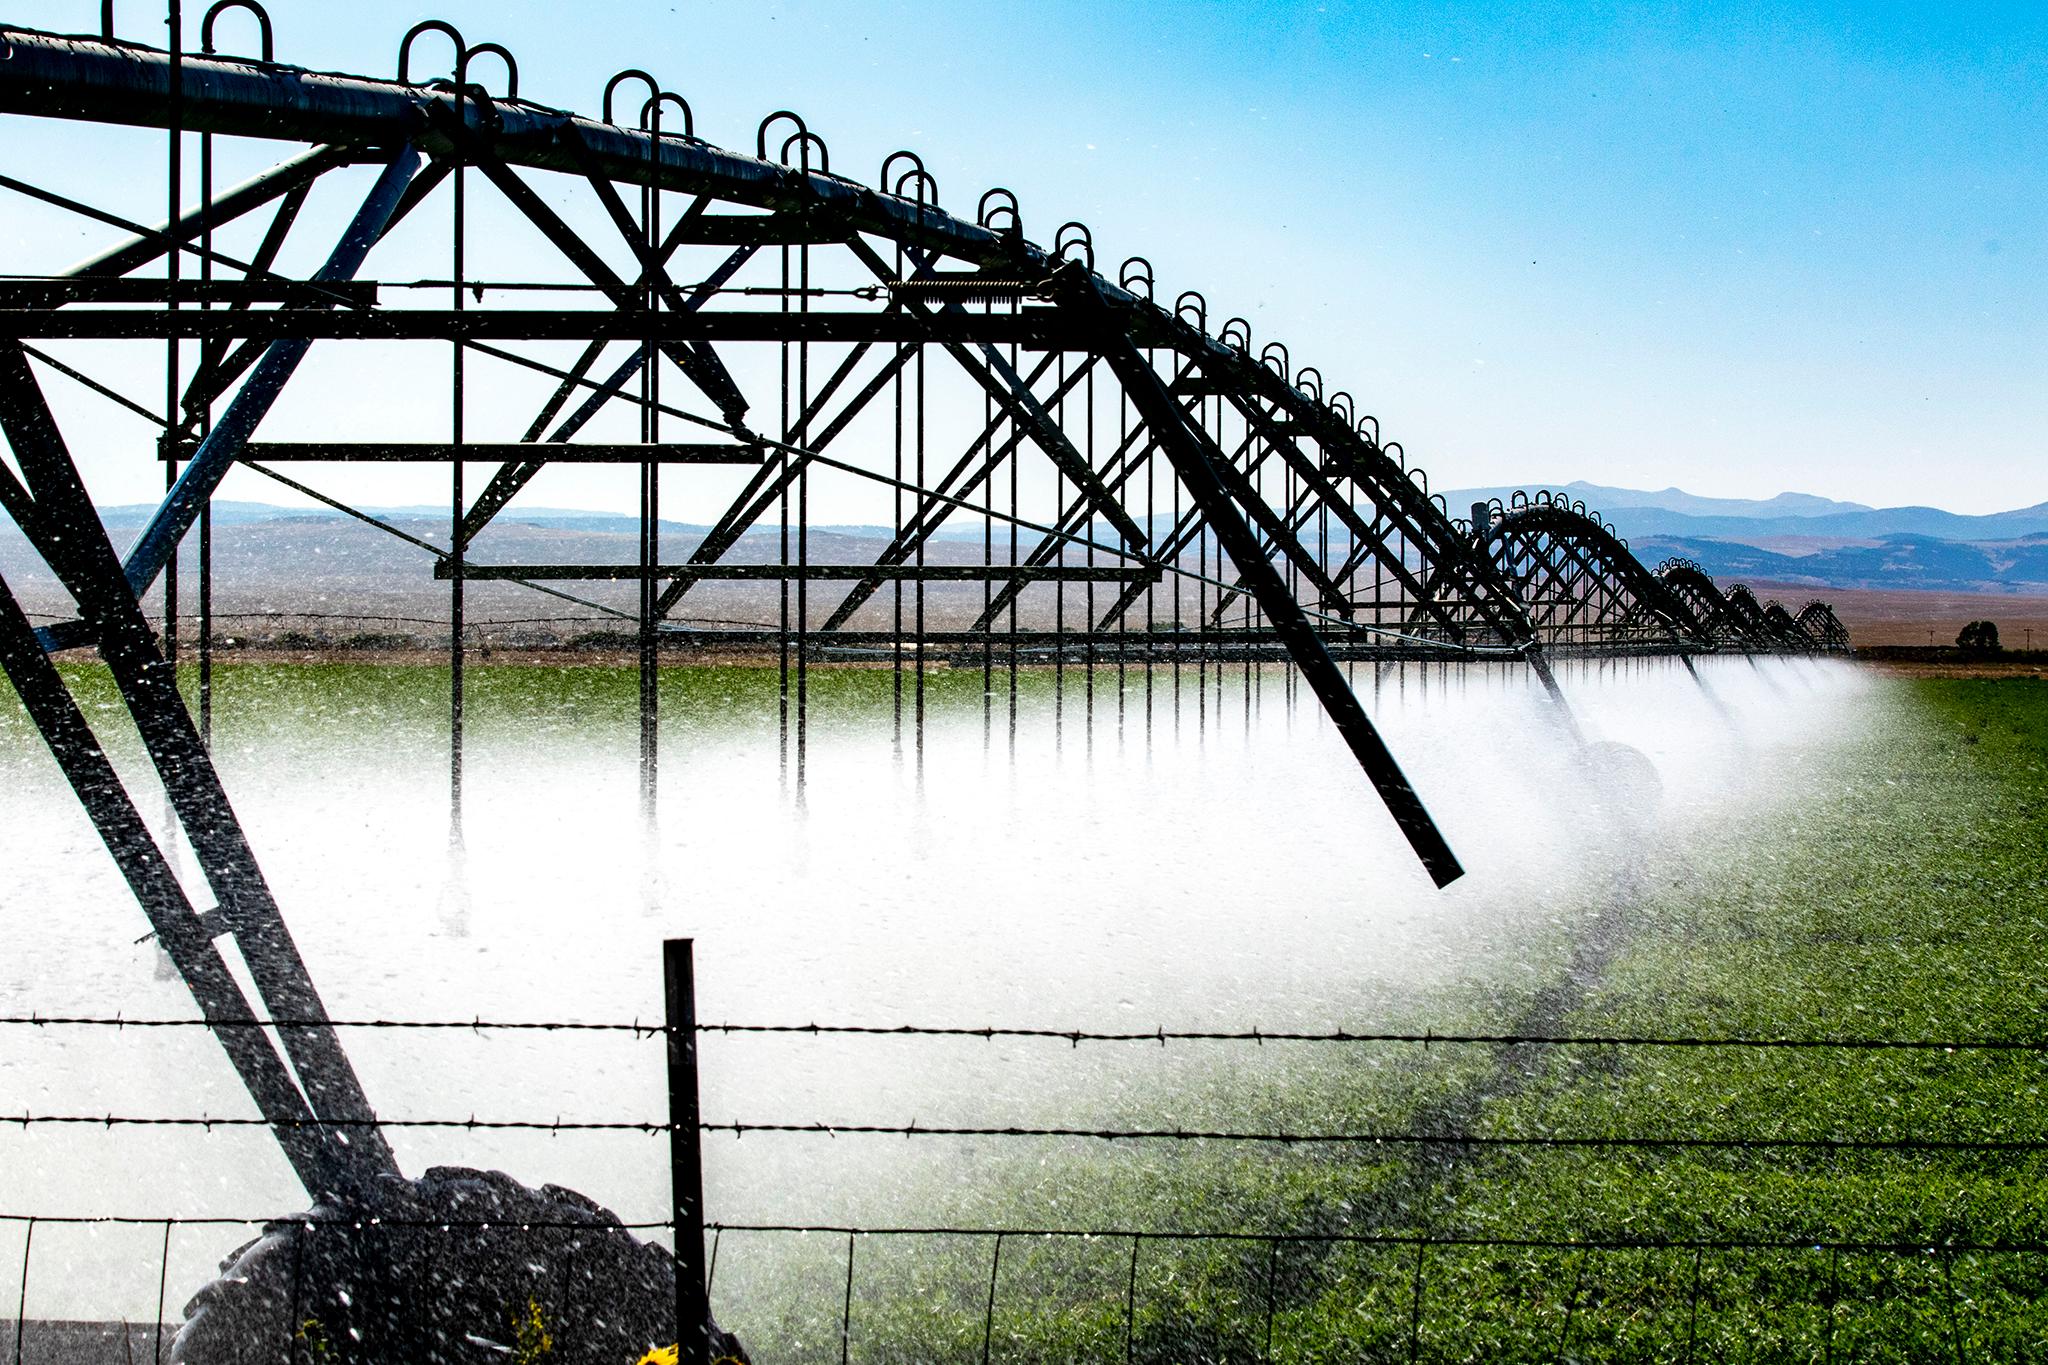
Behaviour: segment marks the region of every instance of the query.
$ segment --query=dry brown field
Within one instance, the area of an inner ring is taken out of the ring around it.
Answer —
[[[2007,649],[2048,648],[2048,596],[2025,596],[2012,594],[1837,588],[1758,581],[1749,585],[1760,598],[1776,597],[1795,613],[1803,603],[1816,598],[1830,603],[1849,632],[1855,647],[1952,645],[1963,626],[1972,620],[1989,619],[1998,626],[2002,643]],[[2026,631],[2033,631],[2031,645]]]

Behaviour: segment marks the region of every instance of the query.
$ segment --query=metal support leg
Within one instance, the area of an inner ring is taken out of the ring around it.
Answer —
[[[1189,425],[1160,378],[1121,329],[1091,282],[1081,279],[1062,291],[1062,305],[1092,321],[1100,350],[1125,387],[1218,538],[1221,549],[1232,557],[1279,637],[1438,887],[1463,876],[1463,869],[1354,694],[1283,579],[1259,553],[1258,538],[1230,498],[1211,462],[1213,447]]]
[[[283,1060],[254,1023],[255,1018],[213,940],[214,929],[194,909],[162,851],[150,833],[7,584],[0,579],[0,664],[91,820],[205,1018],[214,1026],[231,1062],[268,1121],[300,1181],[314,1197],[346,1189],[348,1174],[332,1153],[333,1134],[322,1132]]]
[[[0,425],[29,483],[26,491],[9,477],[1,488],[7,509],[80,605],[85,630],[97,641],[208,883],[219,900],[223,925],[233,936],[267,1006],[275,1016],[305,1023],[283,1031],[283,1043],[316,1116],[343,1120],[357,1131],[327,1147],[335,1177],[310,1193],[365,1191],[378,1175],[396,1173],[396,1164],[336,1035],[326,1025],[325,1009],[273,898],[161,652],[58,432],[18,342],[0,342]]]

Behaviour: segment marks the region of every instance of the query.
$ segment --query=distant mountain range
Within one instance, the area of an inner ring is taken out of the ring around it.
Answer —
[[[1718,580],[1759,580],[1825,587],[2048,595],[2048,503],[1987,515],[1962,515],[1927,506],[1880,508],[1787,492],[1767,500],[1703,498],[1672,488],[1653,492],[1575,482],[1548,486],[1598,511],[1651,565],[1675,555],[1693,559]],[[1512,487],[1446,491],[1444,498],[1456,515],[1486,497],[1510,498]]]
[[[1563,484],[1528,484],[1526,489],[1548,487],[1596,509],[1652,565],[1672,555],[1695,559],[1715,578],[1764,580],[1827,587],[2048,594],[2048,503],[1986,515],[1962,515],[1927,506],[1879,508],[1791,491],[1763,500],[1701,497],[1679,489],[1639,490],[1577,481]],[[500,522],[528,525],[547,532],[559,553],[580,536],[606,541],[633,532],[634,520],[622,514],[574,509],[518,506],[500,515]],[[262,527],[274,537],[297,522],[310,530],[342,518],[331,510],[220,500],[213,505],[216,526]],[[426,531],[449,516],[445,507],[406,506],[363,510]],[[1514,487],[1452,489],[1442,495],[1455,516],[1490,496],[1510,501]],[[110,530],[133,532],[148,520],[153,505],[103,507]],[[815,526],[812,533],[885,544],[890,534],[887,527]],[[663,522],[664,533],[690,543],[708,528],[691,523]],[[981,539],[977,522],[940,535],[943,540]],[[1106,543],[1115,539],[1106,527],[1100,531]]]
[[[1625,536],[1699,537],[1757,544],[1790,537],[1864,541],[1897,534],[1960,541],[1995,541],[2048,533],[2048,503],[1987,515],[1963,515],[1928,506],[1877,508],[1797,493],[1782,493],[1768,500],[1702,498],[1672,487],[1655,493],[1579,482],[1557,485],[1523,485],[1566,493],[1600,513]],[[1444,497],[1455,515],[1462,515],[1470,503],[1492,497],[1509,498],[1514,488],[1479,488],[1445,492]]]
[[[1653,564],[1674,555],[1693,559],[1718,580],[1761,580],[1825,587],[2048,595],[2048,534],[2036,534],[2012,540],[1971,542],[1905,534],[1884,536],[1869,544],[1853,542],[1816,548],[1795,556],[1730,540],[1656,536],[1636,538],[1630,543],[1639,556]]]
[[[1527,484],[1455,490],[1443,494],[1454,505],[1496,497],[1506,503],[1515,491],[1548,488],[1555,492],[1564,492],[1606,513],[1621,509],[1653,509],[1699,517],[1812,517],[1874,510],[1865,504],[1837,501],[1809,494],[1785,492],[1766,500],[1715,498],[1693,495],[1674,486],[1655,492],[1575,481],[1567,484]]]

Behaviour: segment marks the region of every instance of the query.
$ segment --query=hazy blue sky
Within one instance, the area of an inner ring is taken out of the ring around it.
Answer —
[[[996,182],[1016,189],[1034,239],[1071,217],[1087,222],[1106,261],[1141,252],[1156,262],[1162,291],[1204,290],[1216,319],[1237,312],[1360,399],[1442,486],[1573,478],[1743,497],[1794,489],[1873,503],[1926,502],[1978,512],[2048,500],[2048,246],[2048,6],[1167,3],[557,3],[439,0],[438,14],[519,54],[526,96],[595,113],[603,80],[620,66],[645,66],[692,100],[702,136],[749,150],[761,115],[793,107],[830,141],[834,170],[868,179],[895,147],[920,149],[957,212]],[[316,67],[389,72],[400,32],[428,12],[386,0],[274,0],[280,58]],[[97,3],[61,0],[24,17],[55,29],[96,26]],[[120,26],[138,39],[162,34],[162,5],[120,2]]]

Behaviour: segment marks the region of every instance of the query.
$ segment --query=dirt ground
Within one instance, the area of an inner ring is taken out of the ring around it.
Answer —
[[[1776,597],[1795,613],[1806,601],[1817,599],[1829,602],[1848,629],[1854,647],[1953,645],[1960,629],[1971,620],[1989,619],[1998,626],[2002,644],[2009,649],[2048,648],[2048,597],[1987,593],[1983,594],[1835,588],[1755,582],[1750,585],[1759,598]]]
[[[1904,676],[2048,676],[2048,596],[1833,588],[1759,581],[1749,584],[1759,598],[1777,598],[1793,611],[1815,598],[1831,603],[1867,665]],[[215,650],[217,660],[270,663],[354,663],[392,665],[446,665],[446,648],[402,635],[373,643],[328,642],[323,629],[319,644],[259,638]],[[638,653],[625,641],[550,647],[542,642],[513,640],[472,647],[466,657],[473,664],[632,666]],[[1987,660],[1901,655],[1950,649],[1965,623],[1987,619],[1997,624],[2002,644],[2012,657]],[[777,656],[772,648],[756,647],[730,651],[682,650],[672,645],[661,651],[664,664],[707,663],[774,665]],[[879,656],[831,659],[829,665],[843,667],[888,667],[888,659]],[[182,662],[194,662],[197,644],[188,637],[181,648]],[[353,625],[375,624],[383,618],[364,617]],[[308,618],[309,627],[335,624]],[[926,666],[943,666],[940,659],[929,659]]]

